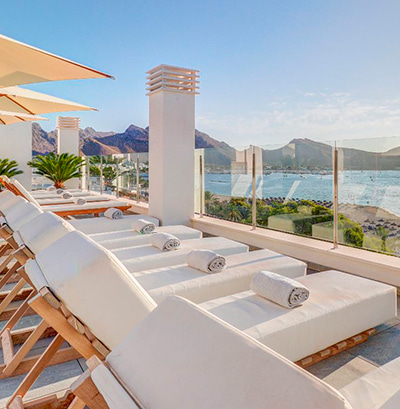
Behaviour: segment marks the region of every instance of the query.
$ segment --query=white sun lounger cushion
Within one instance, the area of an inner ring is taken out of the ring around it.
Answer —
[[[299,308],[295,308],[290,310],[257,295],[252,290],[217,299],[201,304],[202,307],[250,335],[292,361],[296,361],[324,349],[370,328],[374,327],[394,318],[397,313],[396,300],[396,289],[391,286],[363,278],[331,270],[295,279],[306,286],[310,292],[310,298]]]
[[[5,218],[8,225],[15,231],[20,229],[23,225],[44,212],[40,208],[30,202],[22,202],[17,205],[13,207],[13,210],[9,212]]]
[[[112,251],[123,263],[127,267],[130,272],[138,272],[151,269],[165,267],[185,263],[187,254],[194,249],[210,249],[224,256],[248,252],[248,246],[231,240],[219,237],[211,237],[209,238],[195,239],[183,241],[180,248],[173,251],[163,252],[157,248],[151,245],[144,245],[131,248],[125,248]]]
[[[80,232],[72,231],[36,255],[36,260],[29,260],[26,266],[26,271],[29,276],[32,263],[37,263],[52,291],[60,300],[64,302],[68,309],[90,328],[95,335],[107,346],[112,349],[129,333],[131,329],[155,307],[155,303],[124,267],[114,255],[103,248]]]
[[[150,235],[146,235],[140,234],[132,230],[124,230],[120,231],[105,233],[98,233],[89,236],[93,239],[109,250],[150,244]],[[157,232],[163,232],[171,234],[182,240],[194,239],[202,237],[202,233],[199,231],[186,226],[174,225],[176,226],[167,226],[157,227]]]
[[[139,282],[149,293],[158,304],[169,295],[180,295],[194,302],[199,303],[248,290],[252,278],[259,272],[266,269],[285,276],[293,278],[300,277],[306,274],[307,265],[303,262],[265,249],[239,254],[227,255],[227,269],[219,274],[211,275],[205,274],[184,264],[145,271],[133,274]]]
[[[253,409],[265,408],[270,409],[322,409],[352,409],[340,393],[322,381],[293,364],[266,347],[184,299],[172,296],[145,318],[129,335],[124,341],[109,354],[106,360],[120,380],[144,408],[161,409],[175,409],[179,408],[202,409],[206,408]],[[96,368],[92,373],[92,378],[99,389],[107,397],[108,381],[104,382],[101,376],[96,376]],[[110,409],[118,409],[109,401]]]
[[[127,215],[120,219],[112,220],[108,218],[104,217],[96,218],[91,218],[72,220],[70,222],[76,229],[81,231],[87,234],[92,234],[116,231],[128,230],[132,231],[131,226],[134,219],[142,218],[150,221],[154,223],[158,226],[159,224],[159,220],[153,217],[148,216],[144,215]]]
[[[2,213],[6,218],[8,214],[14,210],[14,208],[22,203],[27,203],[27,200],[25,199],[21,196],[14,195],[14,196],[11,200],[11,198],[4,203],[0,209]]]
[[[340,391],[351,404],[353,409],[396,409],[400,408],[400,357],[376,369],[372,370],[366,374],[352,382],[340,390]]]
[[[35,254],[36,254],[69,232],[75,230],[73,226],[65,220],[51,212],[44,212],[22,226],[19,231],[14,232],[14,238],[19,245],[24,245],[30,249]]]
[[[128,206],[127,202],[117,201],[113,201],[109,201],[99,202],[95,202],[87,203],[83,205],[72,204],[58,205],[47,205],[43,208],[47,211],[58,212],[82,210],[99,209],[111,207]]]

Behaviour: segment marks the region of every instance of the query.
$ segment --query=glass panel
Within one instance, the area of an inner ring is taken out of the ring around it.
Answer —
[[[252,179],[251,172],[248,167],[248,162],[251,156],[248,148],[237,149],[231,148],[226,149],[208,148],[204,150],[204,196],[203,200],[204,208],[204,214],[223,219],[242,223],[251,224],[251,199]]]
[[[338,191],[339,201],[339,242],[348,245],[359,247],[390,254],[400,255],[400,137],[391,137],[387,138],[376,138],[357,140],[350,140],[338,141],[339,175]]]
[[[333,240],[333,205],[332,201],[333,189],[332,160],[332,143],[322,143],[304,139],[297,139],[284,146],[262,147],[257,154],[258,161],[262,160],[262,164],[257,166],[257,222],[258,226],[300,235],[331,241]]]
[[[90,181],[89,185],[91,190],[104,193],[139,201],[148,201],[148,189],[149,185],[148,170],[148,152],[140,153],[118,154],[102,156],[92,156],[88,157],[90,161]],[[137,166],[139,169],[139,179],[137,179]]]

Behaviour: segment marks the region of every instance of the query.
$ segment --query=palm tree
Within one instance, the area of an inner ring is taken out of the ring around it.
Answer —
[[[211,208],[215,206],[215,205],[219,203],[219,201],[216,195],[209,191],[205,191],[204,194],[204,201],[205,213],[208,214],[209,214]]]
[[[85,161],[84,159],[75,155],[66,153],[60,154],[48,153],[50,154],[36,156],[32,161],[28,162],[29,166],[35,169],[35,173],[39,175],[44,176],[53,182],[55,188],[64,188],[64,183],[73,178],[82,177],[81,168]]]
[[[229,204],[226,209],[225,212],[225,217],[229,220],[235,222],[240,222],[242,219],[242,215],[239,210],[235,205]]]
[[[389,230],[381,226],[378,226],[376,230],[376,235],[381,238],[382,241],[381,246],[381,251],[383,252],[387,252],[387,247],[386,242],[390,232]]]
[[[8,176],[9,177],[13,177],[15,176],[23,173],[24,172],[19,169],[18,168],[18,164],[16,161],[7,159],[0,159],[0,175]]]

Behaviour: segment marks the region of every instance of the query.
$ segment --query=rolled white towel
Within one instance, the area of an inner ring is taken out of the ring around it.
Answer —
[[[167,233],[155,233],[150,236],[150,240],[152,245],[162,251],[168,251],[175,250],[179,248],[181,243],[179,239],[172,235]]]
[[[267,271],[263,271],[255,275],[250,284],[250,289],[260,296],[280,305],[287,308],[292,308],[300,305],[306,301],[309,297],[309,291],[305,286],[298,282],[289,278]]]
[[[65,190],[62,194],[63,199],[71,199],[73,196],[70,192],[66,191]]]
[[[122,219],[123,215],[122,211],[120,209],[114,208],[109,208],[104,212],[104,216],[107,218],[116,220],[118,219]]]
[[[189,266],[206,273],[218,273],[225,269],[226,265],[226,258],[222,256],[211,250],[203,250],[192,250],[187,256],[186,261]]]
[[[156,227],[154,223],[148,221],[143,219],[138,219],[133,221],[132,226],[133,230],[134,230],[139,233],[144,234],[149,234],[153,233]]]
[[[73,201],[76,205],[85,205],[86,203],[86,199],[85,199],[81,197],[76,197],[78,198],[74,198]]]
[[[48,191],[55,191],[56,190],[54,186],[50,186],[45,189]]]
[[[57,188],[56,192],[57,194],[62,195],[64,191],[65,190],[61,188]]]

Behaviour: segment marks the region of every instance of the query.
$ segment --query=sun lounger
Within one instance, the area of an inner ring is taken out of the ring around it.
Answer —
[[[130,273],[138,272],[156,268],[160,268],[185,263],[187,255],[191,250],[198,249],[205,249],[212,250],[223,256],[248,252],[248,246],[225,238],[217,237],[206,237],[208,238],[184,240],[179,249],[171,251],[162,251],[150,244],[143,245],[132,247],[111,250],[122,262],[127,268]]]
[[[394,287],[360,277],[332,270],[300,277],[295,279],[310,289],[310,297],[302,306],[292,309],[285,308],[257,295],[250,290],[203,303],[201,307],[210,312],[268,346],[292,361],[296,361],[366,330],[381,324],[394,318],[397,314],[396,303],[396,292]]]
[[[93,214],[97,215],[104,212],[110,208],[117,208],[123,211],[127,210],[131,207],[128,203],[118,200],[111,200],[99,202],[91,202],[83,205],[73,204],[47,205],[41,206],[37,199],[31,195],[31,193],[24,188],[18,181],[12,181],[14,183],[6,185],[12,192],[23,197],[40,208],[41,207],[47,211],[51,211],[60,216],[63,217],[74,215],[89,214]]]
[[[4,216],[2,216],[1,222],[3,226],[7,226],[9,232],[15,231],[22,227],[23,225],[37,216],[44,212],[40,208],[25,200],[23,200],[14,205],[3,212]]]
[[[103,358],[124,338],[131,329],[154,309],[156,305],[154,301],[114,255],[78,232],[71,232],[37,255],[35,260],[29,260],[26,265],[24,274],[28,275],[36,288],[41,288],[40,292],[28,302],[31,308],[44,318],[48,325],[52,327],[80,353],[87,358],[93,355]],[[372,321],[364,320],[364,310],[355,306],[353,310],[344,310],[355,326],[362,321],[368,328]],[[387,297],[378,297],[376,303],[395,304],[395,290],[391,287],[358,278],[373,285],[377,284],[388,288]],[[328,302],[321,296],[316,317],[310,320],[318,322],[318,311],[322,311],[325,319],[329,319],[329,314],[336,316],[334,310],[330,311]],[[384,312],[376,314],[374,319],[385,321],[395,315],[395,311],[388,313],[389,307],[380,308],[378,304],[377,309]],[[18,394],[27,389],[27,383],[34,381],[41,371],[33,370],[34,374],[30,373],[27,379],[15,393]],[[303,342],[302,327],[298,326],[299,337],[296,332],[293,336],[297,344]],[[360,286],[358,281],[356,288],[348,289],[349,282],[344,283],[347,293],[359,293]],[[48,363],[52,355],[48,352],[42,356],[39,367]],[[325,333],[326,327],[321,325],[313,330]],[[357,316],[357,323],[353,323],[353,316]],[[58,246],[64,250],[59,255]],[[52,348],[51,353],[55,353],[58,348]],[[344,334],[339,331],[338,339]],[[335,283],[339,289],[341,283]],[[365,298],[371,298],[368,292]],[[332,285],[328,281],[325,286]],[[386,301],[389,297],[393,301]],[[322,338],[317,334],[317,339]],[[358,296],[362,298],[362,292]],[[358,331],[358,326],[354,333]]]
[[[113,250],[123,248],[150,244],[151,234],[141,234],[135,231],[132,229],[105,233],[93,234],[89,236],[108,250]],[[198,239],[202,237],[202,233],[199,231],[186,226],[178,225],[174,225],[172,226],[164,226],[156,228],[155,233],[166,233],[171,234],[181,240]]]
[[[186,264],[148,270],[132,274],[139,283],[158,304],[171,295],[179,295],[194,302],[199,303],[209,300],[247,290],[254,275],[263,270],[271,271],[292,278],[300,277],[306,274],[307,265],[301,261],[267,250],[260,250],[226,256],[227,268],[220,273],[208,274],[191,267]]]
[[[181,298],[171,297],[145,318],[118,347],[111,352],[103,364],[95,356],[87,362],[89,370],[73,383],[72,389],[76,396],[75,404],[84,403],[93,409],[102,408],[119,409],[156,408],[171,409],[180,408],[203,409],[207,408],[254,409],[264,408],[271,409],[392,409],[400,406],[400,359],[371,372],[339,391],[285,359],[277,353],[200,308]]]

